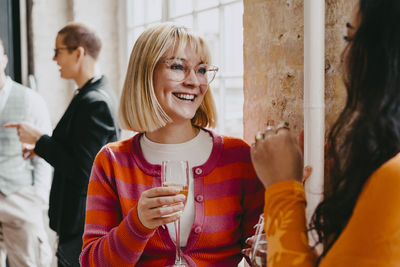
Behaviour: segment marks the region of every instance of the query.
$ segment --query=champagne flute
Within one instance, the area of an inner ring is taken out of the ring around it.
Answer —
[[[266,263],[267,244],[266,237],[264,229],[264,214],[261,214],[257,223],[254,227],[256,228],[256,233],[255,231],[254,239],[249,257],[251,261],[253,267],[262,267],[267,266]]]
[[[180,190],[178,194],[183,194],[187,197],[188,193],[189,179],[189,170],[188,161],[162,161],[162,167],[161,172],[162,186],[166,187],[170,187],[179,188]],[[176,237],[176,252],[175,263],[170,267],[183,267],[188,266],[182,262],[180,244],[180,218],[174,222]]]

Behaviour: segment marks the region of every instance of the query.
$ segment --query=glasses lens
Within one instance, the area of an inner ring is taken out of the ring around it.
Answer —
[[[187,68],[185,64],[180,60],[167,60],[163,63],[165,63],[169,72],[171,76],[172,80],[177,81],[183,81],[186,77]]]
[[[177,82],[181,82],[187,79],[191,73],[192,68],[180,60],[167,60],[162,63],[165,63],[170,74],[172,79]],[[207,85],[211,83],[214,79],[217,71],[218,71],[218,67],[211,65],[201,64],[194,69],[198,82],[203,85]]]
[[[199,66],[198,66],[196,71],[196,75],[198,80],[201,85],[207,85],[211,83],[215,77],[217,68],[215,66],[203,64]]]
[[[173,69],[172,72],[173,76],[172,76],[174,80],[180,82],[186,79],[186,71],[185,73],[184,69]]]

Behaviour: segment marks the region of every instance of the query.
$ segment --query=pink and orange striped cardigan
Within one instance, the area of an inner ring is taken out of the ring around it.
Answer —
[[[160,166],[151,164],[145,160],[141,151],[139,141],[141,134],[137,134],[131,139],[109,144],[100,151],[95,160],[91,175],[88,192],[85,229],[83,239],[83,249],[80,260],[82,266],[164,266],[173,263],[175,256],[175,246],[165,225],[154,230],[146,229],[138,219],[137,204],[142,192],[153,187],[161,186],[160,173]],[[254,234],[254,227],[264,206],[264,188],[258,180],[251,164],[249,146],[240,139],[220,136],[207,130],[213,137],[213,149],[207,162],[192,169],[194,177],[195,217],[183,256],[190,266],[237,266],[243,257],[241,251],[245,246],[245,240]]]

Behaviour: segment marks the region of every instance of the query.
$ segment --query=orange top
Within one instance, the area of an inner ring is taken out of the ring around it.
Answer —
[[[400,154],[383,164],[378,170],[373,173],[365,185],[354,208],[353,214],[344,230],[320,263],[319,267],[336,266],[400,266]],[[315,266],[316,259],[308,243],[306,229],[305,209],[306,205],[304,190],[302,184],[293,180],[287,180],[272,185],[265,191],[265,227],[268,244],[267,267],[287,266]]]

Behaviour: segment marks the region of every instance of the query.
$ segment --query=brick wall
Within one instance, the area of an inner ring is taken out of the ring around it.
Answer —
[[[269,119],[289,121],[297,134],[303,127],[303,46],[304,39],[303,0],[244,0],[244,88],[245,101],[244,106],[244,137],[249,143],[253,142],[255,133],[261,129]],[[344,46],[343,36],[345,32],[345,24],[348,20],[355,0],[350,1],[340,0],[326,0],[325,37],[325,95],[326,117],[326,130],[330,127],[342,108],[346,95],[342,80],[340,58],[340,53]]]

